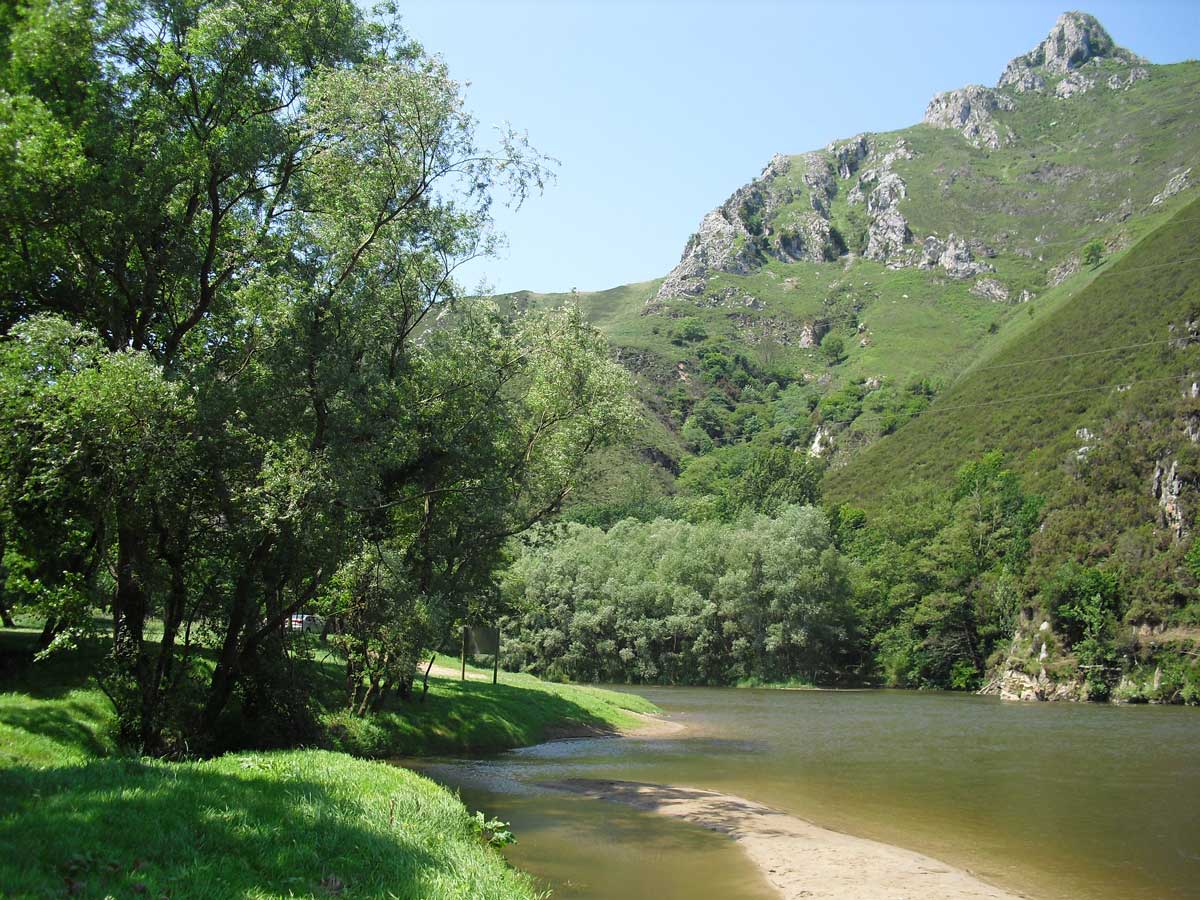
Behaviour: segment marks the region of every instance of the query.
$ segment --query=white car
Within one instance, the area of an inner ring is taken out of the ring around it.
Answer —
[[[324,622],[323,618],[317,615],[307,614],[293,614],[288,621],[288,629],[291,631],[297,631],[306,634],[321,634],[324,628]]]

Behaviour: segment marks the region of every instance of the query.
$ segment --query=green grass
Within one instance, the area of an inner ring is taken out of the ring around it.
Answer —
[[[491,670],[468,667],[470,672],[488,677],[483,681],[431,676],[429,693],[425,700],[416,699],[360,719],[332,710],[322,716],[331,746],[364,756],[481,754],[532,744],[551,738],[586,733],[610,733],[639,724],[637,715],[657,712],[655,705],[636,695],[585,686],[543,682],[531,675],[502,672],[497,686],[490,683]],[[458,670],[459,660],[441,656],[437,664]]]
[[[94,640],[40,662],[30,662],[35,629],[0,630],[0,792],[0,894],[6,898],[79,897],[265,898],[269,897],[526,898],[537,896],[532,882],[486,845],[473,818],[455,797],[429,780],[399,768],[326,750],[229,754],[209,761],[168,763],[119,756],[111,739],[114,715],[106,696],[87,679],[106,646]],[[641,697],[589,687],[543,683],[529,675],[502,673],[500,685],[490,684],[490,670],[469,668],[486,681],[431,677],[428,699],[395,705],[361,720],[336,712],[343,677],[337,660],[319,655],[299,669],[314,682],[329,747],[375,757],[498,751],[585,729],[601,734],[637,723],[635,714],[657,711]],[[440,665],[457,666],[457,660],[442,656]]]
[[[46,768],[14,767],[0,769],[0,883],[9,898],[80,897],[265,898],[269,897],[528,898],[536,895],[531,881],[484,844],[464,806],[447,791],[415,773],[326,751],[290,751],[264,754],[233,754],[206,762],[176,764],[115,758]]]
[[[378,712],[360,719],[343,712],[344,673],[340,661],[322,648],[309,660],[298,663],[297,670],[312,682],[317,715],[323,726],[323,745],[365,757],[385,757],[492,753],[575,733],[613,733],[639,723],[637,715],[657,712],[656,706],[636,695],[586,686],[543,682],[531,675],[501,672],[499,685],[490,684],[491,670],[470,667],[471,673],[487,677],[461,682],[451,677],[431,676],[428,694],[422,701],[419,682],[416,697],[407,701],[393,700]],[[19,762],[41,765],[81,761],[114,752],[111,734],[114,718],[110,703],[89,676],[105,649],[104,641],[88,641],[77,650],[56,654],[41,662],[8,663],[19,671],[0,680],[0,764]],[[0,629],[0,660],[29,659],[36,631]],[[458,671],[458,660],[442,656],[438,665]]]
[[[849,501],[871,508],[884,504],[892,491],[923,482],[946,485],[963,463],[991,449],[1000,449],[1033,489],[1043,491],[1064,476],[1064,467],[1081,443],[1075,429],[1086,427],[1096,434],[1123,410],[1139,411],[1151,421],[1156,407],[1176,401],[1197,360],[1194,348],[1178,350],[1164,343],[1200,306],[1200,202],[1195,200],[1165,224],[1093,272],[1081,273],[1001,332],[997,349],[974,364],[933,406],[914,421],[860,453],[846,466],[827,473],[825,492],[833,501]],[[1187,442],[1164,407],[1159,452]],[[1158,341],[1152,345],[1122,351],[1060,359],[1061,355]],[[1116,392],[1117,385],[1135,383],[1128,391]],[[1104,390],[1065,392],[1099,386]]]

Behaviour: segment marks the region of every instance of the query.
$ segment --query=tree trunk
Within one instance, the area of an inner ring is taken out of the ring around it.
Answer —
[[[497,627],[497,641],[494,655],[493,676],[493,685],[498,684],[498,670],[500,650],[501,634],[499,627]]]
[[[147,603],[142,577],[144,550],[138,530],[123,522],[118,528],[118,551],[116,573],[116,588],[113,601],[113,643],[110,657],[113,670],[113,681],[109,695],[117,709],[119,742],[124,746],[134,748],[144,753],[152,753],[157,741],[157,727],[153,702],[149,704],[146,689],[151,679],[143,645]]]
[[[466,681],[466,662],[467,646],[469,630],[467,626],[463,626],[462,632],[461,655],[461,680]]]

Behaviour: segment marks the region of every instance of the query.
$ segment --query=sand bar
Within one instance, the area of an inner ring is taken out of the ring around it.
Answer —
[[[815,900],[1017,900],[1024,896],[999,889],[964,871],[914,851],[822,828],[802,819],[740,797],[694,788],[594,779],[567,779],[541,783],[546,787],[611,801],[681,819],[733,837],[783,898]]]

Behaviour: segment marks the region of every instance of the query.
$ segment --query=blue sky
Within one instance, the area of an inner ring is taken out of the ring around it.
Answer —
[[[561,161],[556,182],[515,212],[497,209],[497,223],[509,242],[499,258],[481,260],[461,273],[472,288],[481,282],[496,290],[595,290],[655,277],[670,271],[701,216],[758,173],[772,154],[804,152],[862,131],[886,131],[918,122],[931,95],[969,83],[994,84],[1008,60],[1039,43],[1064,7],[1063,2],[743,2],[632,2],[628,0],[410,0],[401,7],[406,28],[431,51],[442,54],[456,79],[470,83],[466,96],[486,141],[493,124],[506,121],[527,131],[535,148]],[[1159,64],[1200,57],[1200,2],[1142,2],[1092,2],[1082,8],[1098,17],[1117,42]]]

